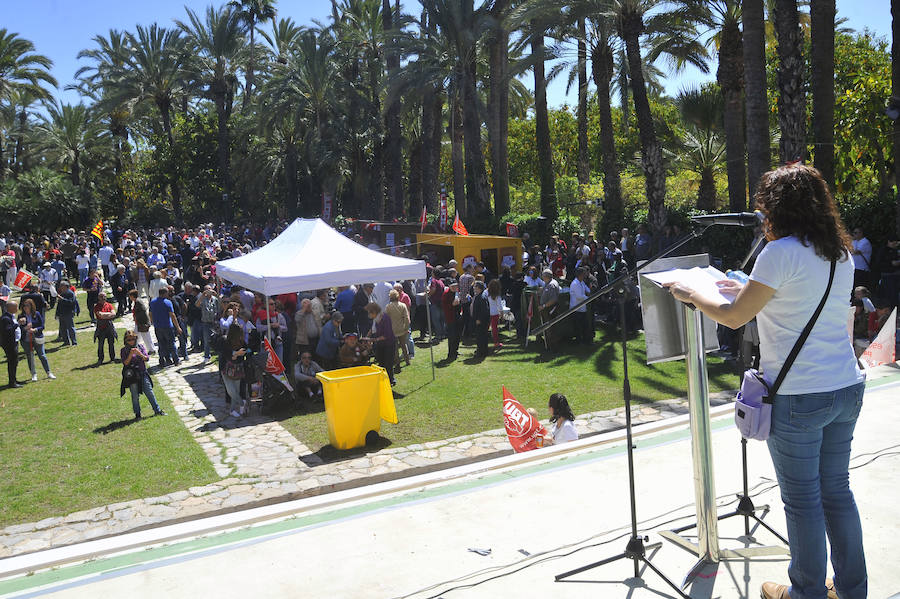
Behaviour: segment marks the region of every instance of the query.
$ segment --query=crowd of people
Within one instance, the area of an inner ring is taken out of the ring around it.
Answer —
[[[516,338],[524,339],[530,328],[551,320],[650,256],[651,251],[681,237],[677,227],[668,227],[658,241],[641,224],[634,235],[627,229],[610,232],[606,240],[575,234],[567,241],[554,236],[542,247],[523,234],[522,272],[506,268],[497,276],[482,262],[439,264],[436,255],[426,255],[426,279],[368,283],[267,298],[218,279],[216,262],[249,253],[277,235],[289,223],[273,222],[263,226],[205,226],[183,229],[106,230],[102,239],[71,229],[48,235],[0,235],[0,297],[7,297],[20,268],[35,275],[16,304],[5,305],[3,343],[7,356],[11,387],[20,384],[15,373],[20,345],[33,381],[37,379],[35,356],[49,378],[54,378],[44,348],[44,328],[51,324],[50,309],[58,323],[57,343],[77,345],[74,321],[82,309],[75,292],[83,290],[97,348],[97,363],[117,360],[115,319],[132,313],[137,349],[157,358],[160,367],[178,364],[192,352],[202,352],[204,362],[218,354],[221,370],[229,363],[248,362],[248,368],[231,367],[232,380],[242,370],[239,394],[228,392],[228,398],[247,396],[259,369],[249,365],[250,359],[261,354],[261,338],[268,337],[275,353],[293,375],[298,392],[314,398],[322,395],[314,375],[319,370],[376,363],[384,367],[392,380],[415,357],[415,331],[420,342],[447,342],[446,362],[458,359],[461,341],[474,341],[476,360],[503,349],[502,324],[514,321]],[[897,302],[900,291],[900,249],[896,240],[874,249],[859,229],[852,231],[855,272],[856,338],[870,340]],[[591,344],[597,324],[619,322],[612,294],[577,309],[564,323],[544,331],[541,345],[552,353],[574,344]],[[231,327],[239,327],[246,349],[241,358],[224,356]],[[640,328],[639,294],[633,293],[626,311],[626,327]],[[727,354],[738,353],[734,332],[720,325],[720,343]]]

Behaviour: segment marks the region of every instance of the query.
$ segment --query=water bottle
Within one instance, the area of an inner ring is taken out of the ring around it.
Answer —
[[[749,280],[749,276],[740,270],[728,270],[726,274],[727,278],[737,281],[742,284],[746,284]]]

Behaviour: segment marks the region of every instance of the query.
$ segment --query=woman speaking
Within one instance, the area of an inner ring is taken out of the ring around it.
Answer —
[[[768,446],[775,468],[785,509],[791,557],[788,570],[791,586],[765,582],[760,592],[764,599],[823,598],[834,589],[842,599],[866,598],[867,578],[859,514],[849,484],[848,468],[853,431],[862,405],[864,384],[847,331],[848,300],[853,286],[854,265],[850,256],[851,242],[824,180],[816,169],[800,164],[790,164],[764,174],[756,191],[756,207],[765,217],[764,228],[769,242],[760,254],[746,286],[730,279],[719,283],[722,293],[735,299],[726,305],[677,282],[668,286],[675,299],[694,305],[713,320],[735,329],[757,317],[764,379],[771,385],[823,297],[833,273],[833,279],[822,310],[809,335],[775,395]],[[835,581],[826,581],[826,531],[831,547]]]

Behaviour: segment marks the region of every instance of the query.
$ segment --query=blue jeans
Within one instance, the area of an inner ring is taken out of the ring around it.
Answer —
[[[431,321],[432,332],[434,336],[439,338],[446,337],[446,332],[444,324],[443,313],[440,306],[433,303],[429,304]]]
[[[208,361],[211,357],[212,346],[211,337],[215,329],[216,323],[206,323],[202,322],[197,323],[200,327],[204,356]]]
[[[768,443],[784,502],[791,558],[788,571],[791,583],[790,593],[791,599],[826,599],[826,534],[830,543],[835,585],[840,599],[865,599],[867,592],[867,577],[859,515],[849,484],[848,468],[854,428],[862,405],[864,382],[834,391],[796,395],[777,395],[774,402],[771,433]]]
[[[36,372],[34,356],[37,355],[46,373],[50,373],[50,367],[46,356],[44,344],[42,343],[35,343],[30,345],[23,339],[21,343],[31,375],[35,376]]]
[[[161,411],[158,405],[153,391],[152,384],[149,374],[145,371],[142,378],[142,382],[130,385],[130,389],[132,400],[133,411],[136,417],[140,417],[141,413],[139,399],[140,394],[143,392],[147,398],[154,412],[158,414]]]
[[[169,361],[174,362],[178,361],[175,345],[175,329],[172,327],[154,327],[158,345],[159,359],[161,364]]]
[[[196,321],[190,325],[190,334],[191,348],[193,352],[199,351],[203,344],[203,325],[201,321]]]

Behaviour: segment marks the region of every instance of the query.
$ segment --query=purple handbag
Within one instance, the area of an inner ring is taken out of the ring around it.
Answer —
[[[817,308],[793,347],[771,388],[765,380],[760,372],[755,369],[749,369],[744,372],[741,388],[736,397],[735,406],[735,423],[742,436],[747,439],[765,440],[769,437],[771,426],[771,416],[774,397],[814,326],[817,319],[823,309],[832,286],[837,262],[833,260],[831,264],[829,280],[824,294]]]

